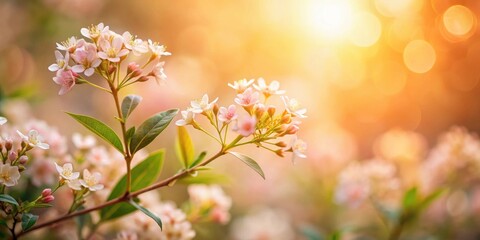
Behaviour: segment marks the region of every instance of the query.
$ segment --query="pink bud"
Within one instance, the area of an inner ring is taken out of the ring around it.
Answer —
[[[275,115],[276,108],[273,106],[269,106],[267,110],[270,117],[273,117],[274,113]]]
[[[298,132],[299,129],[300,128],[296,125],[293,124],[289,126],[286,131],[287,134],[294,134]]]
[[[18,156],[16,152],[14,151],[10,151],[8,156],[8,160],[12,161],[11,162],[15,160]]]
[[[5,147],[7,151],[11,150],[13,146],[13,141],[11,139],[7,139],[5,142]]]
[[[127,74],[131,74],[131,78],[136,77],[141,75],[142,71],[140,68],[140,67],[137,63],[133,62],[132,62],[128,64],[127,70]]]
[[[24,155],[20,157],[18,161],[19,163],[23,165],[27,163],[28,159],[28,156]]]
[[[46,197],[51,195],[52,194],[52,190],[49,188],[47,188],[43,190],[42,193],[42,197]]]
[[[47,203],[51,202],[55,199],[53,195],[49,195],[45,197],[41,200],[45,203]]]

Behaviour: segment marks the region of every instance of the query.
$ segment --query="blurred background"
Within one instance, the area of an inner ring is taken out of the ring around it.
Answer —
[[[375,154],[374,143],[379,136],[392,128],[421,133],[425,146],[433,146],[441,133],[456,125],[463,126],[474,133],[480,130],[479,80],[480,76],[480,39],[478,21],[480,10],[480,1],[474,0],[269,0],[219,1],[182,0],[172,1],[153,0],[137,1],[101,0],[2,0],[0,4],[0,84],[2,99],[0,109],[4,114],[13,116],[25,108],[31,109],[36,117],[56,126],[65,135],[84,130],[65,115],[64,111],[100,116],[104,121],[113,123],[114,108],[107,95],[82,85],[64,96],[57,96],[58,88],[51,79],[55,75],[46,69],[54,60],[55,43],[73,36],[80,37],[80,28],[103,22],[116,32],[129,31],[143,39],[151,39],[166,45],[172,56],[164,58],[168,82],[160,86],[152,81],[134,86],[123,93],[135,92],[144,97],[140,110],[133,117],[138,121],[167,108],[186,108],[191,100],[206,94],[220,97],[219,103],[230,104],[234,96],[226,84],[240,79],[264,77],[268,82],[278,80],[289,96],[296,98],[309,110],[298,135],[308,143],[308,159],[292,167],[288,157],[282,161],[268,153],[255,153],[267,173],[267,180],[263,182],[249,170],[233,163],[217,164],[226,171],[241,168],[234,175],[227,191],[234,200],[234,212],[242,214],[255,205],[265,205],[287,209],[291,218],[318,224],[318,229],[336,229],[331,220],[320,220],[318,211],[298,210],[299,206],[314,208],[319,202],[309,195],[316,195],[315,178],[299,177],[305,171],[319,177],[335,168],[339,162],[372,158]],[[157,142],[157,146],[172,149],[171,137],[175,135],[175,128],[170,127]],[[214,149],[215,142],[200,141],[206,137],[192,133],[199,145],[197,149]],[[276,181],[290,175],[296,175],[295,181]],[[219,236],[226,236],[228,230],[220,230]],[[261,195],[244,197],[253,191]],[[293,192],[296,196],[286,200]]]

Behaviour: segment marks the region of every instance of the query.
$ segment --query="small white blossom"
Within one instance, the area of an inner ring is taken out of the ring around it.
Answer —
[[[82,137],[82,135],[78,133],[74,133],[72,137],[72,140],[75,147],[79,149],[88,149],[94,147],[96,143],[96,141],[95,137],[91,135],[87,135]]]
[[[273,95],[281,95],[285,93],[287,91],[283,90],[279,90],[280,86],[279,82],[277,81],[272,81],[268,86],[266,83],[264,79],[262,78],[257,79],[258,85],[254,84],[253,85],[255,89],[261,92],[267,97]]]
[[[207,94],[204,94],[201,100],[197,100],[191,101],[192,112],[197,113],[202,113],[211,110],[218,99],[218,97],[213,100],[213,101],[209,103],[209,98]]]
[[[20,173],[18,167],[16,166],[12,166],[9,164],[1,164],[0,162],[0,183],[6,185],[4,186],[10,187],[14,186],[17,184],[20,177]]]
[[[152,53],[152,58],[159,58],[162,56],[167,56],[171,55],[171,53],[166,51],[166,47],[164,45],[160,45],[160,44],[149,39],[148,41],[148,45]]]
[[[238,92],[236,93],[243,93],[254,81],[254,79],[246,80],[248,79],[242,79],[234,82],[233,84],[229,83],[227,84]]]
[[[7,121],[8,120],[4,117],[0,117],[0,125],[4,125]]]
[[[188,108],[187,110],[183,111],[181,111],[181,116],[182,114],[183,119],[177,120],[176,123],[177,126],[182,126],[192,124],[194,121],[195,114],[192,110],[192,108]]]
[[[72,180],[67,180],[66,182],[69,188],[74,189],[72,190],[77,190],[77,191],[82,189],[82,186],[79,179],[74,179]]]
[[[259,102],[259,92],[255,91],[253,91],[253,89],[249,87],[243,92],[239,94],[236,95],[238,96],[234,99],[235,103],[236,103],[244,107],[249,107]]]
[[[99,23],[99,24],[95,26],[93,25],[88,28],[81,28],[81,31],[80,31],[82,35],[90,39],[95,40],[99,38],[101,34],[110,32],[109,31],[109,26],[104,26],[104,24],[103,23]]]
[[[125,32],[124,32],[122,36],[123,38],[125,47],[133,52],[134,55],[139,56],[142,54],[146,53],[148,52],[148,48],[147,43],[140,39],[135,36],[131,35],[131,33],[127,31]]]
[[[286,96],[282,96],[282,99],[284,102],[287,112],[293,115],[294,116],[302,118],[306,118],[306,116],[304,114],[308,111],[304,108],[301,108],[301,107],[297,100],[293,98],[291,99]]]
[[[77,48],[81,47],[86,43],[84,39],[76,39],[76,38],[72,36],[65,41],[60,43],[56,43],[58,51],[59,50],[61,50],[65,51],[69,53],[73,53]]]
[[[152,70],[152,71],[150,74],[150,76],[154,77],[157,83],[159,83],[165,81],[167,78],[166,74],[164,73],[164,69],[163,67],[165,63],[166,62],[160,62],[156,64]]]
[[[100,50],[99,48],[98,56],[102,59],[108,60],[111,62],[120,62],[120,58],[128,54],[130,50],[123,48],[123,39],[122,37],[118,35],[114,35],[111,39],[102,38],[99,40],[99,44]]]
[[[57,171],[63,179],[67,180],[71,180],[78,179],[78,178],[80,174],[79,172],[73,172],[73,167],[72,163],[65,163],[62,167],[55,163],[55,166]]]
[[[69,54],[67,51],[64,57],[59,50],[55,50],[54,54],[55,54],[56,59],[56,63],[52,64],[48,67],[49,71],[55,72],[61,69],[66,69],[68,66],[69,58]]]
[[[305,155],[307,148],[307,143],[300,139],[296,138],[293,140],[292,147],[291,146],[293,154],[294,152],[293,160],[292,160],[295,164],[295,157],[304,158],[308,157]]]
[[[99,183],[101,179],[101,174],[97,172],[95,172],[92,174],[90,173],[88,169],[84,169],[83,175],[83,179],[80,179],[80,184],[91,191],[95,191],[102,190],[104,187],[104,185]]]
[[[40,136],[36,130],[30,130],[27,136],[23,134],[19,131],[17,129],[17,132],[23,140],[31,146],[34,147],[38,147],[42,149],[49,149],[49,145],[47,143],[43,143],[43,139],[42,136]]]

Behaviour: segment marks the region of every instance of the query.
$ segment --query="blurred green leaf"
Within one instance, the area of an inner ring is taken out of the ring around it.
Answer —
[[[124,122],[128,117],[138,105],[141,102],[142,98],[141,96],[135,95],[127,95],[123,100],[121,106],[122,114]]]
[[[324,240],[325,238],[322,234],[312,227],[310,226],[305,226],[301,227],[301,232],[304,237],[308,240]]]
[[[163,167],[164,159],[164,151],[160,150],[152,153],[144,160],[132,169],[132,181],[131,190],[136,191],[146,187],[154,183],[159,177]],[[112,206],[107,207],[102,209],[100,213],[101,217],[101,221],[105,221],[114,219],[135,211],[134,207],[127,203],[119,203]],[[107,200],[111,200],[121,196],[125,193],[126,189],[126,175],[124,175],[115,186],[109,196]]]
[[[410,209],[416,206],[418,201],[418,195],[417,188],[415,187],[413,187],[406,192],[403,198],[402,204],[405,209]]]
[[[226,175],[216,173],[206,172],[201,171],[203,172],[198,172],[198,175],[194,177],[195,176],[188,175],[184,177],[179,179],[179,182],[185,184],[225,184],[230,182],[230,178]]]
[[[19,205],[17,201],[11,196],[7,194],[0,194],[0,202],[6,202],[17,206]]]
[[[422,210],[427,208],[436,200],[445,192],[444,189],[437,189],[437,190],[431,193],[424,198],[420,203],[418,208],[420,209],[418,210]]]
[[[186,168],[193,162],[195,153],[193,143],[187,130],[184,126],[179,126],[177,127],[178,133],[175,146],[176,148],[177,157],[180,159],[182,164],[184,168]]]
[[[265,178],[265,176],[263,171],[256,161],[249,157],[240,153],[234,152],[228,152],[233,155],[239,159],[243,162],[248,166],[258,173],[264,180]]]
[[[141,124],[136,131],[132,137],[130,144],[130,149],[132,153],[134,153],[143,148],[152,142],[168,125],[178,112],[178,109],[172,109],[157,114],[151,117]]]
[[[132,200],[128,202],[132,205],[132,206],[141,211],[148,216],[154,220],[159,226],[162,230],[162,222],[160,218],[151,212],[147,209],[141,206]]]
[[[191,168],[197,166],[205,157],[207,153],[206,151],[202,151],[199,155],[195,160],[195,161],[192,162],[188,168]]]
[[[22,216],[22,221],[21,225],[24,232],[25,231],[32,227],[36,222],[39,216],[28,213],[24,213]]]
[[[68,116],[69,115],[81,124],[94,133],[111,144],[113,146],[122,153],[124,153],[124,151],[122,143],[120,139],[114,131],[108,126],[102,122],[92,117],[87,116],[83,115],[79,115],[67,112]]]

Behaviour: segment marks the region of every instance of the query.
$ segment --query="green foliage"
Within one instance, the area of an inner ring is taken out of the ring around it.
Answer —
[[[144,160],[132,169],[132,181],[131,190],[136,191],[146,187],[154,183],[159,177],[163,167],[164,159],[164,151],[160,150],[151,154]],[[125,215],[135,211],[134,207],[127,203],[120,203],[102,209],[100,213],[101,217],[101,221],[105,221],[114,219]],[[117,198],[121,196],[125,193],[126,189],[126,175],[124,175],[115,186],[109,196],[107,200],[111,200]]]
[[[263,171],[256,161],[249,157],[240,153],[234,152],[228,152],[233,155],[239,159],[243,162],[248,166],[258,173],[264,180],[265,178],[265,176]]]
[[[141,211],[148,216],[154,220],[159,226],[162,230],[162,223],[160,218],[151,212],[147,209],[141,206],[137,203],[131,200],[129,202],[132,206]]]
[[[138,105],[141,102],[142,98],[141,96],[135,95],[127,95],[123,100],[121,105],[121,109],[123,118],[123,122],[124,120],[125,122],[128,117]]]
[[[17,201],[11,196],[6,194],[0,194],[0,202],[4,202],[12,204],[17,206],[19,205]]]
[[[133,135],[130,144],[130,150],[132,154],[143,148],[152,142],[168,125],[174,117],[178,112],[178,109],[172,109],[156,114],[148,119],[140,125]]]
[[[120,139],[114,131],[108,126],[102,122],[92,117],[87,116],[83,115],[79,115],[67,112],[68,116],[69,115],[81,124],[94,133],[109,143],[122,153],[124,152],[123,146],[121,141]]]
[[[28,213],[24,213],[22,216],[22,221],[21,225],[24,232],[25,231],[31,228],[36,222],[39,216]]]
[[[410,189],[405,193],[405,194],[403,198],[402,204],[404,208],[409,209],[417,205],[418,197],[417,188],[415,187]]]
[[[204,159],[207,153],[206,151],[202,151],[199,155],[188,167],[189,168],[195,167],[197,165]]]
[[[195,153],[193,143],[186,128],[183,126],[178,126],[177,129],[178,129],[178,133],[176,141],[175,149],[176,149],[177,156],[180,160],[184,168],[187,168],[194,160],[194,155]]]
[[[179,180],[180,183],[187,184],[225,184],[231,182],[230,178],[226,175],[217,173],[207,172],[201,171],[203,172],[198,172],[198,175],[194,176],[188,175],[180,179]]]

